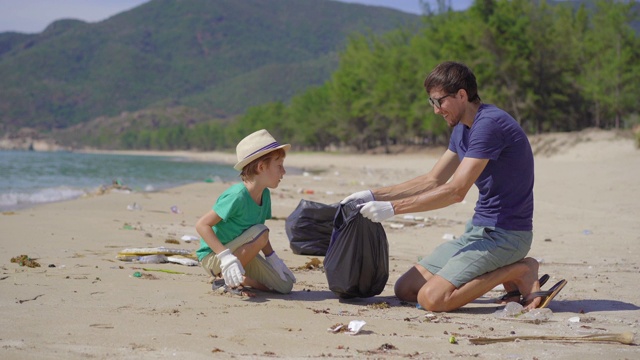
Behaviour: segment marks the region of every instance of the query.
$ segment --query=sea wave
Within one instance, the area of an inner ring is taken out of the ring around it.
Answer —
[[[36,190],[33,192],[12,192],[0,194],[0,211],[6,211],[29,207],[40,204],[63,201],[75,199],[90,193],[85,189],[72,188],[68,187],[55,187],[53,188],[47,188]]]

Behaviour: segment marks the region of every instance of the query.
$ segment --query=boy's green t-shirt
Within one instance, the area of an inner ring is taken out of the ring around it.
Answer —
[[[227,244],[236,238],[246,230],[252,226],[258,224],[264,224],[266,220],[271,218],[271,206],[270,191],[267,187],[263,192],[262,197],[262,206],[257,205],[250,195],[243,182],[241,182],[233,185],[223,192],[214,205],[212,209],[219,215],[222,220],[212,228],[222,244]],[[200,248],[195,252],[200,261],[207,255],[213,251],[211,249],[201,237],[200,242]]]

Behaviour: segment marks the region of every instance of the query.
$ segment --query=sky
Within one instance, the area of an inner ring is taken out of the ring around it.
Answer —
[[[150,0],[0,0],[0,32],[11,31],[23,33],[39,33],[55,20],[64,19],[77,19],[89,22],[99,22],[119,13],[131,9]],[[409,13],[422,14],[421,0],[337,0],[344,2],[387,7]],[[454,10],[462,10],[468,8],[473,0],[449,0]],[[428,0],[429,3],[435,4],[437,0]]]

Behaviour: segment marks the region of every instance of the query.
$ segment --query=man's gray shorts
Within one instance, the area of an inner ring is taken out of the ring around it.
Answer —
[[[504,266],[512,264],[524,258],[528,253],[531,246],[533,235],[531,231],[511,231],[493,227],[473,226],[471,220],[466,225],[464,234],[458,238],[439,245],[432,254],[420,260],[418,264],[424,267],[433,274],[438,275],[450,282],[457,288],[479,276]]]

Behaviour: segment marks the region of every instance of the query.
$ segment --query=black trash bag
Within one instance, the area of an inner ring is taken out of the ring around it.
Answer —
[[[294,211],[289,215],[285,221],[285,230],[290,242],[290,247],[294,254],[303,255],[312,255],[325,256],[330,242],[333,229],[333,222],[339,203],[328,205],[302,199]]]
[[[330,290],[341,298],[352,298],[356,297],[365,298],[377,295],[383,291],[389,276],[389,267],[388,244],[386,234],[382,225],[371,221],[360,214],[357,205],[362,204],[363,200],[354,200],[340,206],[334,218],[334,227],[329,247],[323,263]]]

